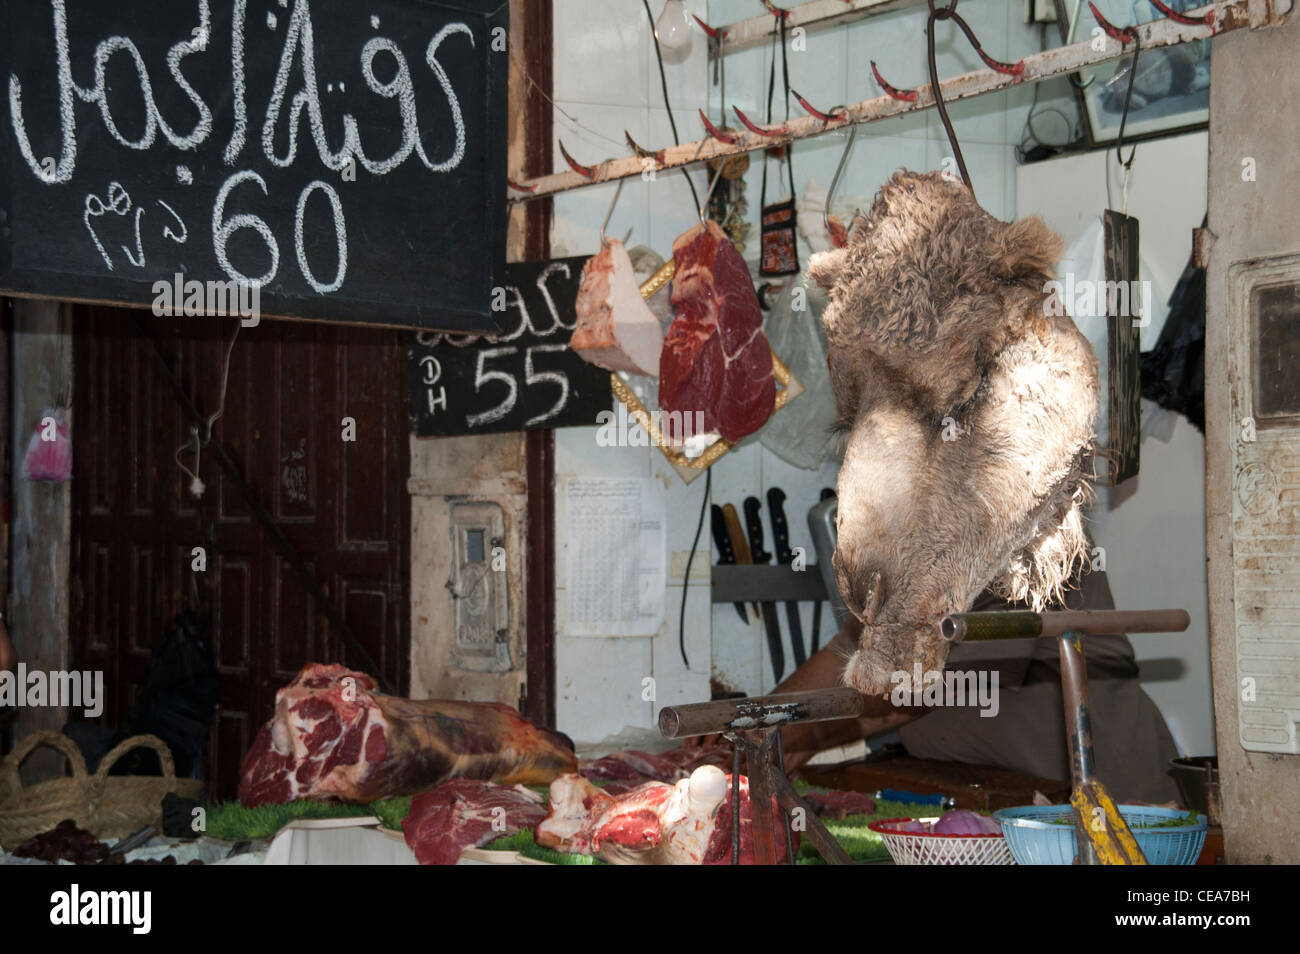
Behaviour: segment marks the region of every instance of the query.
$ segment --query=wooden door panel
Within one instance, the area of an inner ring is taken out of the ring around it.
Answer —
[[[256,728],[270,715],[275,692],[308,661],[359,663],[329,632],[298,576],[251,516],[240,489],[217,468],[210,448],[202,451],[199,469],[207,491],[198,501],[188,491],[190,479],[177,465],[191,428],[136,324],[137,314],[104,307],[78,307],[75,396],[72,653],[75,665],[104,670],[109,693],[103,723],[118,724],[145,681],[147,662],[163,629],[176,613],[207,598],[213,614],[213,645],[222,679],[221,703],[211,732],[208,777],[215,795],[233,797],[240,760]],[[404,692],[409,678],[409,616],[405,596],[409,564],[409,504],[405,489],[408,449],[404,395],[405,334],[397,332],[268,321],[241,331],[232,351],[224,409],[212,429],[300,556],[312,569],[389,682]],[[223,362],[233,325],[223,320],[144,318],[146,326],[202,416],[219,407]],[[190,567],[194,546],[206,548],[208,570],[199,580]],[[356,418],[357,442],[341,441],[343,416]],[[194,449],[185,446],[179,460],[194,470]]]

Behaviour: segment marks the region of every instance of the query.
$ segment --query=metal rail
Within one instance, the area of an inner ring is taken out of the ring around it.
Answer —
[[[656,150],[612,158],[587,166],[572,160],[569,170],[509,184],[509,201],[520,202],[632,176],[652,176],[664,171],[770,148],[855,125],[871,123],[936,105],[930,83],[915,88],[862,100],[843,108],[762,127],[762,132],[732,131]],[[956,76],[938,84],[947,103],[1075,72],[1132,54],[1128,46],[1133,33],[1139,37],[1144,52],[1200,40],[1242,28],[1256,29],[1279,25],[1292,8],[1294,0],[1235,0],[1210,4],[1184,14],[1110,32],[1104,36],[1026,56],[1011,73],[987,68]],[[1204,17],[1209,23],[1178,22]]]
[[[1144,854],[1109,793],[1096,775],[1092,718],[1086,669],[1085,646],[1087,636],[1125,633],[1182,632],[1190,625],[1189,615],[1181,609],[1135,611],[1096,610],[1035,613],[1021,611],[953,614],[940,621],[940,634],[950,642],[1027,638],[1052,638],[1057,639],[1071,780],[1077,851],[1076,863],[1087,865],[1146,865]]]
[[[852,860],[796,792],[785,773],[780,730],[783,725],[857,717],[863,709],[863,698],[855,689],[841,688],[664,707],[660,712],[659,727],[665,738],[680,738],[721,732],[736,745],[731,788],[732,864],[739,864],[740,801],[739,796],[740,756],[744,752],[749,783],[754,854],[758,864],[776,864],[778,856],[773,814],[769,809],[774,799],[781,812],[786,864],[794,864],[793,829],[796,817],[803,822],[803,832],[829,864],[852,864]]]
[[[802,27],[810,32],[922,4],[925,0],[813,0],[785,8],[787,31]],[[777,15],[772,13],[766,13],[714,28],[719,36],[722,56],[767,44],[777,29]]]

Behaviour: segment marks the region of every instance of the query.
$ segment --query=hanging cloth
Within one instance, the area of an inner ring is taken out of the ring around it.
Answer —
[[[800,269],[797,250],[797,234],[795,204],[796,195],[792,165],[792,144],[787,143],[783,147],[790,187],[790,195],[788,200],[768,205],[766,201],[768,155],[764,154],[762,182],[760,200],[761,252],[759,272],[762,276],[783,276],[797,273]],[[774,34],[774,42],[779,35],[785,96],[785,120],[789,120],[789,85],[785,16],[778,16],[779,32]],[[769,83],[767,106],[767,124],[772,123],[772,101],[776,72],[776,57],[774,48]]]

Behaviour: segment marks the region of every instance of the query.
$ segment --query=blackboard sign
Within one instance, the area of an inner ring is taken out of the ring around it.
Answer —
[[[611,409],[610,372],[587,363],[567,347],[577,318],[574,308],[585,256],[542,262],[508,264],[505,285],[496,301],[502,333],[491,338],[418,333],[408,354],[412,427],[419,436],[455,435],[597,424],[597,414]]]
[[[1106,210],[1103,219],[1105,275],[1107,283],[1108,373],[1106,457],[1109,463],[1109,482],[1113,487],[1137,475],[1140,467],[1140,328],[1151,319],[1149,314],[1140,314],[1142,297],[1139,276],[1139,224],[1137,219],[1112,210]]]
[[[260,314],[457,330],[494,330],[489,299],[504,275],[508,6],[499,0],[0,0],[0,73],[8,87],[0,109],[0,290],[20,294],[147,305],[162,313],[234,313],[220,306],[238,291],[241,309],[252,302]]]

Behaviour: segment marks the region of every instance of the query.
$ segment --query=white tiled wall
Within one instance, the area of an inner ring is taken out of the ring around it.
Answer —
[[[656,637],[557,637],[558,726],[580,742],[596,742],[631,726],[652,728],[659,705],[708,699],[711,672],[723,686],[752,693],[770,689],[774,683],[761,623],[742,624],[729,604],[710,608],[706,576],[713,555],[707,518],[692,570],[685,629],[689,670],[683,665],[677,639],[682,578],[669,578],[665,626]],[[589,164],[626,152],[624,129],[642,146],[656,147],[672,142],[649,27],[640,0],[556,0],[554,32],[555,131],[577,161]],[[806,35],[806,49],[789,53],[791,85],[820,109],[879,95],[869,64],[873,58],[886,79],[902,88],[927,82],[924,6]],[[689,552],[703,500],[704,481],[684,485],[655,449],[598,447],[594,428],[575,428],[557,434],[558,606],[564,608],[564,479],[576,475],[658,476],[666,486],[669,554]],[[1014,146],[1020,139],[1033,91],[1020,89],[951,105],[950,113],[979,199],[989,211],[1003,219],[1015,216]],[[938,169],[950,150],[937,114],[929,110],[861,128],[836,196],[869,199],[888,176],[899,168]],[[823,487],[835,485],[836,466],[830,462],[817,472],[796,469],[752,441],[725,456],[713,469],[712,501],[737,505],[777,485],[785,491],[793,545],[813,553],[805,515]],[[672,240],[695,221],[696,211],[679,172],[650,181],[628,180],[606,231],[670,256]],[[712,82],[703,35],[698,35],[688,61],[666,66],[669,96],[682,142],[703,135],[696,111],[702,105],[716,122],[720,95]],[[607,184],[559,196],[555,203],[553,254],[591,254],[597,249],[599,228],[616,188]],[[1020,0],[966,0],[960,9],[992,57],[1014,59],[1038,49],[1038,32],[1019,23]],[[726,64],[727,105],[736,104],[755,120],[764,118],[771,49],[764,47],[728,56]],[[801,192],[810,178],[828,186],[844,147],[841,133],[797,145],[794,154],[796,186]],[[955,26],[941,23],[936,63],[941,78],[978,68],[981,62]],[[686,0],[686,8],[714,25],[761,13],[760,0]],[[1044,84],[1039,109],[1059,108],[1072,118],[1077,114],[1063,84]],[[759,210],[759,180],[756,167],[747,178],[752,221]],[[785,176],[774,162],[769,170],[769,200],[775,199]],[[779,608],[788,674],[793,662],[784,608]],[[811,637],[812,606],[805,603],[801,612],[805,642]],[[655,678],[655,701],[643,701],[643,678]],[[822,620],[823,643],[834,630],[828,606]],[[779,74],[774,116],[783,118]],[[707,185],[702,171],[693,174],[701,197]],[[1063,123],[1043,121],[1042,129],[1064,129]],[[756,256],[758,241],[750,240],[746,257]],[[650,0],[657,17],[665,0]],[[554,161],[564,168],[557,144]],[[803,115],[793,101],[790,115]]]

